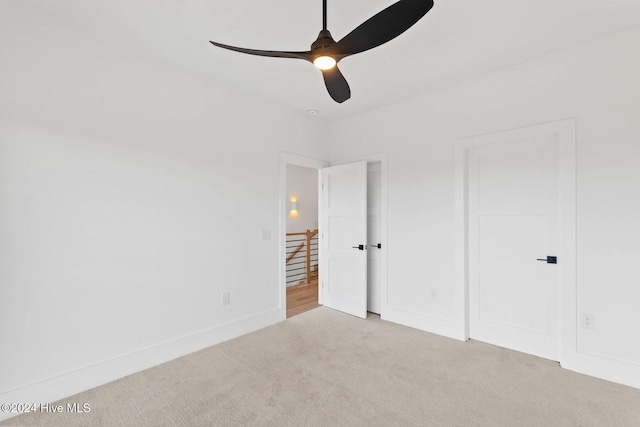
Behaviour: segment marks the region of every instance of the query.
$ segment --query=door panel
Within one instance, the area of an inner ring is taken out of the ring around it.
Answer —
[[[325,273],[323,277],[323,305],[363,318],[367,317],[367,210],[367,167],[365,161],[323,169],[322,221],[323,225],[323,242],[325,258]],[[362,245],[362,250],[357,248]]]
[[[533,331],[544,332],[545,328],[545,319],[544,312],[538,308],[545,305],[544,293],[537,292],[534,281],[529,274],[518,268],[502,268],[499,273],[494,271],[478,274],[479,299],[479,319],[509,327],[529,329]]]
[[[510,151],[505,153],[497,153],[500,149],[496,148],[490,150],[491,154],[487,153],[477,158],[478,163],[478,203],[480,207],[484,206],[493,207],[499,205],[507,207],[512,206],[517,207],[525,204],[535,204],[545,201],[547,197],[546,185],[541,185],[546,179],[546,159],[545,150],[535,149],[524,149],[520,152],[513,152],[514,147],[505,147],[501,148]]]
[[[482,266],[488,263],[507,265],[517,265],[525,267],[539,267],[536,259],[546,251],[544,238],[546,225],[546,218],[542,215],[478,215],[478,233],[482,236],[491,236],[478,242],[478,258]],[[504,251],[503,248],[510,248]]]
[[[555,360],[559,360],[559,270],[557,265],[538,261],[548,255],[555,256],[558,252],[558,196],[558,139],[554,136],[479,147],[470,150],[468,160],[469,294],[470,336],[475,339]]]

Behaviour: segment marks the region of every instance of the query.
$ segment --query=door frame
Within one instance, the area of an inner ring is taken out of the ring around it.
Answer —
[[[387,210],[388,204],[388,152],[384,152],[375,154],[353,158],[343,161],[332,163],[331,166],[337,166],[342,164],[363,161],[369,163],[380,162],[380,204],[380,238],[382,246],[380,257],[380,290],[381,294],[380,303],[380,318],[384,320],[388,301],[388,242],[387,238],[388,222]]]
[[[322,194],[321,189],[322,183],[320,175],[322,168],[329,166],[329,162],[324,160],[315,159],[289,153],[281,152],[280,155],[279,211],[279,231],[278,235],[279,245],[279,307],[281,320],[286,320],[286,221],[288,196],[287,195],[287,165],[293,165],[305,167],[318,170],[318,218],[319,234],[322,231],[320,222],[322,211],[321,200]],[[319,246],[319,252],[318,261],[322,266],[323,260],[323,255]],[[319,285],[319,303],[321,303],[321,290]],[[319,283],[322,278],[319,276]]]
[[[455,272],[454,301],[458,326],[457,338],[465,341],[469,339],[469,320],[468,241],[468,190],[467,186],[468,152],[473,148],[552,136],[558,136],[559,152],[559,223],[560,227],[558,256],[560,272],[560,311],[559,315],[560,329],[559,357],[561,365],[567,353],[576,352],[577,334],[577,309],[576,254],[577,250],[576,229],[576,119],[565,120],[456,140],[454,144],[454,170]]]

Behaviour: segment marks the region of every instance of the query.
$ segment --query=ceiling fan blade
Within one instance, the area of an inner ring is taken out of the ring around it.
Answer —
[[[210,41],[210,43],[218,47],[242,53],[260,56],[302,59],[309,61],[311,61],[311,57],[310,52],[299,52],[277,51],[260,50],[250,49],[232,46]]]
[[[326,87],[330,95],[336,102],[341,103],[350,98],[351,94],[350,88],[345,78],[340,71],[337,66],[336,66],[328,70],[322,70],[323,75]]]
[[[359,26],[331,47],[332,51],[337,55],[344,57],[371,49],[381,45],[400,35],[412,26],[424,16],[433,6],[433,0],[400,0],[372,17]]]

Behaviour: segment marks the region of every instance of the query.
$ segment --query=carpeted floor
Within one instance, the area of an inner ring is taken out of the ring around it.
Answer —
[[[92,411],[81,414],[27,414],[5,421],[0,425],[121,426],[499,426],[640,426],[640,390],[600,380],[561,369],[557,363],[474,341],[460,342],[383,321],[373,315],[366,321],[322,307],[272,326],[85,392],[60,402],[89,403]]]

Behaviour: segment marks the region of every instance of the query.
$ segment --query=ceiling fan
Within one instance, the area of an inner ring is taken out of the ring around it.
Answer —
[[[363,23],[336,43],[327,29],[327,15],[326,0],[323,0],[323,28],[318,37],[312,44],[309,51],[279,51],[259,50],[236,47],[210,41],[215,46],[243,53],[261,56],[302,59],[313,63],[322,72],[327,89],[330,95],[336,102],[341,103],[350,98],[351,94],[348,83],[338,68],[337,63],[345,57],[372,49],[385,43],[400,35],[412,26],[426,14],[433,6],[433,0],[401,0],[381,11]]]

